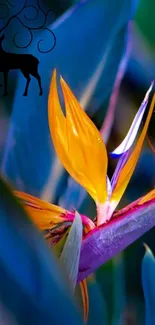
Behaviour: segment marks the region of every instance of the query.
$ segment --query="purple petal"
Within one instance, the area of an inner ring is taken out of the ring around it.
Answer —
[[[122,142],[111,154],[113,157],[116,156],[120,155],[124,153],[131,148],[132,145],[137,135],[141,122],[147,106],[149,98],[149,96],[152,90],[154,83],[154,81],[153,81],[150,86],[139,109],[136,115],[128,132],[126,136]]]
[[[155,226],[155,199],[153,199],[148,202],[142,205],[137,206],[134,210],[130,209],[119,216],[112,220],[107,224],[95,229],[90,233],[86,237],[83,241],[81,252],[80,261],[80,265],[78,278],[78,282],[84,279],[107,261],[131,244],[149,230]]]
[[[113,191],[116,184],[121,171],[127,160],[129,156],[130,152],[131,151],[128,151],[124,153],[120,158],[118,162],[113,175],[111,181],[111,185],[112,191]]]

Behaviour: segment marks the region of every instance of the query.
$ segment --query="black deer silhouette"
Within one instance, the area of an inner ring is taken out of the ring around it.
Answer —
[[[34,76],[37,79],[40,91],[39,95],[43,95],[43,92],[41,84],[41,78],[38,72],[38,68],[39,60],[34,56],[30,54],[20,54],[10,53],[5,51],[2,46],[2,43],[5,38],[5,37],[4,33],[0,38],[0,72],[3,72],[4,78],[4,94],[6,97],[8,93],[7,89],[8,71],[14,69],[20,69],[22,73],[27,80],[25,90],[23,96],[27,96],[28,92],[28,89],[30,81],[31,80],[30,75]]]

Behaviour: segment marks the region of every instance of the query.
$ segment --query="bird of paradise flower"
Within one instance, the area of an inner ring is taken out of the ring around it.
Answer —
[[[143,117],[153,88],[154,82],[152,82],[136,115],[127,135],[121,144],[111,154],[119,157],[118,163],[112,178],[110,181],[107,175],[107,170],[108,160],[106,147],[100,133],[86,113],[82,108],[69,87],[62,77],[60,81],[63,93],[66,111],[66,116],[63,114],[59,100],[56,78],[56,69],[52,78],[49,95],[48,106],[48,115],[50,131],[54,146],[58,156],[64,166],[68,172],[77,182],[83,186],[93,199],[95,201],[97,213],[96,220],[93,221],[86,216],[81,215],[84,230],[83,237],[87,239],[91,236],[94,244],[101,227],[104,232],[105,226],[109,229],[115,224],[123,222],[124,218],[128,218],[131,211],[137,211],[141,212],[141,208],[151,202],[155,203],[155,191],[154,189],[128,206],[121,210],[116,212],[115,211],[125,191],[134,171],[139,158],[154,108],[155,102],[155,94],[153,95],[150,107],[148,111],[145,123],[137,142],[134,147],[134,143]],[[75,217],[75,212],[71,212],[57,206],[34,197],[26,193],[15,191],[16,196],[21,200],[30,216],[41,231],[45,230],[49,231],[46,238],[51,240],[52,245],[55,245],[62,237],[65,231],[70,225]],[[81,287],[84,304],[84,310],[85,320],[87,319],[88,311],[88,297],[86,287],[85,277],[94,271],[94,264],[90,262],[87,268],[80,269],[83,274],[77,281],[81,281]],[[127,245],[120,245],[120,249]],[[117,248],[114,253],[118,252]]]

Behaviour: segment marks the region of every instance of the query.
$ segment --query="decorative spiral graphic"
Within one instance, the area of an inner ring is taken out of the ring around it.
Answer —
[[[41,48],[41,44],[44,40],[45,39],[40,39],[37,44],[37,48],[40,53],[48,53],[52,51],[56,45],[56,37],[53,31],[46,26],[48,14],[53,11],[50,9],[46,12],[42,9],[40,5],[39,0],[37,0],[37,8],[33,5],[27,4],[27,0],[25,0],[23,5],[16,14],[15,14],[8,18],[8,20],[5,24],[0,30],[0,33],[6,29],[9,25],[12,20],[15,19],[26,29],[29,35],[29,40],[26,44],[22,46],[17,43],[17,39],[19,34],[17,31],[13,37],[13,43],[15,47],[22,49],[29,47],[30,45],[33,41],[33,31],[39,31],[44,30],[49,33],[51,37],[51,41],[50,48],[46,50],[42,50]],[[9,16],[10,8],[8,7],[14,7],[16,6],[9,1],[8,1],[4,4],[0,4],[0,20],[8,17]],[[30,24],[28,23],[33,22],[33,24],[36,20],[36,25],[38,22],[38,18],[40,13],[43,17],[43,22],[39,25],[31,27],[27,25]],[[21,17],[21,14],[23,14],[23,17]],[[30,14],[31,12],[31,16],[30,18]],[[24,22],[23,20],[24,17]]]

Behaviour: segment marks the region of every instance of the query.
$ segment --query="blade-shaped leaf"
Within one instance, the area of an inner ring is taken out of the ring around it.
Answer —
[[[93,106],[93,112],[98,109],[99,105],[108,100],[114,83],[119,64],[125,49],[126,41],[126,34],[128,21],[131,17],[131,8],[134,2],[130,0],[117,2],[98,0],[92,0],[88,1],[82,1],[73,7],[55,23],[51,26],[57,38],[57,44],[53,51],[48,53],[44,57],[41,53],[36,53],[36,47],[30,47],[29,52],[37,56],[40,61],[39,66],[39,70],[42,80],[44,94],[40,98],[36,79],[31,81],[27,98],[21,96],[25,87],[25,80],[20,76],[14,103],[11,127],[3,162],[3,171],[11,181],[15,184],[16,188],[37,196],[43,195],[44,199],[49,200],[54,200],[59,198],[63,191],[62,182],[60,187],[60,180],[63,170],[55,155],[49,134],[47,115],[47,101],[50,78],[54,67],[58,69],[77,97],[86,106],[89,102],[89,108]],[[47,33],[42,33],[41,38],[45,40],[44,44],[44,49],[48,47],[51,41],[51,36]],[[66,183],[64,178],[63,188],[66,189]]]
[[[105,143],[107,143],[110,135],[114,120],[115,116],[115,110],[121,84],[123,78],[125,73],[129,58],[131,53],[131,49],[132,41],[131,42],[132,36],[132,27],[133,23],[131,20],[128,24],[127,39],[126,49],[119,66],[118,71],[116,76],[114,85],[111,96],[110,97],[109,103],[105,118],[100,130],[101,133]]]
[[[99,228],[92,231],[83,239],[80,260],[79,274],[78,278],[78,282],[85,278],[103,264],[128,246],[150,229],[155,225],[155,199],[150,200],[150,201],[138,206],[135,205],[135,209],[126,208],[125,211],[121,210],[117,216],[112,220],[108,223],[99,227]]]
[[[40,325],[44,323],[49,324],[67,324],[65,323],[81,324],[80,317],[71,298],[67,292],[67,287],[64,282],[59,268],[52,254],[41,236],[26,214],[22,207],[13,196],[10,189],[4,181],[0,178],[0,214],[1,218],[0,233],[1,242],[0,249],[0,301],[5,308],[14,316],[18,324],[26,325],[27,324],[36,324]],[[58,308],[60,305],[61,313]],[[68,308],[70,311],[68,314]]]
[[[144,294],[145,300],[145,325],[154,325],[155,323],[155,308],[154,310],[155,302],[155,285],[154,281],[155,269],[155,259],[150,249],[146,246],[146,252],[142,262],[142,281]]]
[[[97,282],[95,278],[95,275],[92,274],[90,277],[88,277],[87,283],[88,285],[89,303],[90,307],[89,312],[88,325],[100,324],[104,324],[105,325],[108,323],[107,320],[107,307],[103,294],[102,290],[100,286]]]
[[[121,315],[123,311],[125,304],[125,275],[124,258],[123,253],[120,253],[119,255],[112,259],[113,271],[113,310],[112,321],[112,325],[120,325],[121,323]]]
[[[64,265],[68,275],[71,282],[72,287],[74,290],[77,280],[78,273],[79,267],[79,263],[80,255],[82,240],[82,223],[80,215],[76,212],[75,214],[75,218],[72,225],[66,241],[60,258]]]

